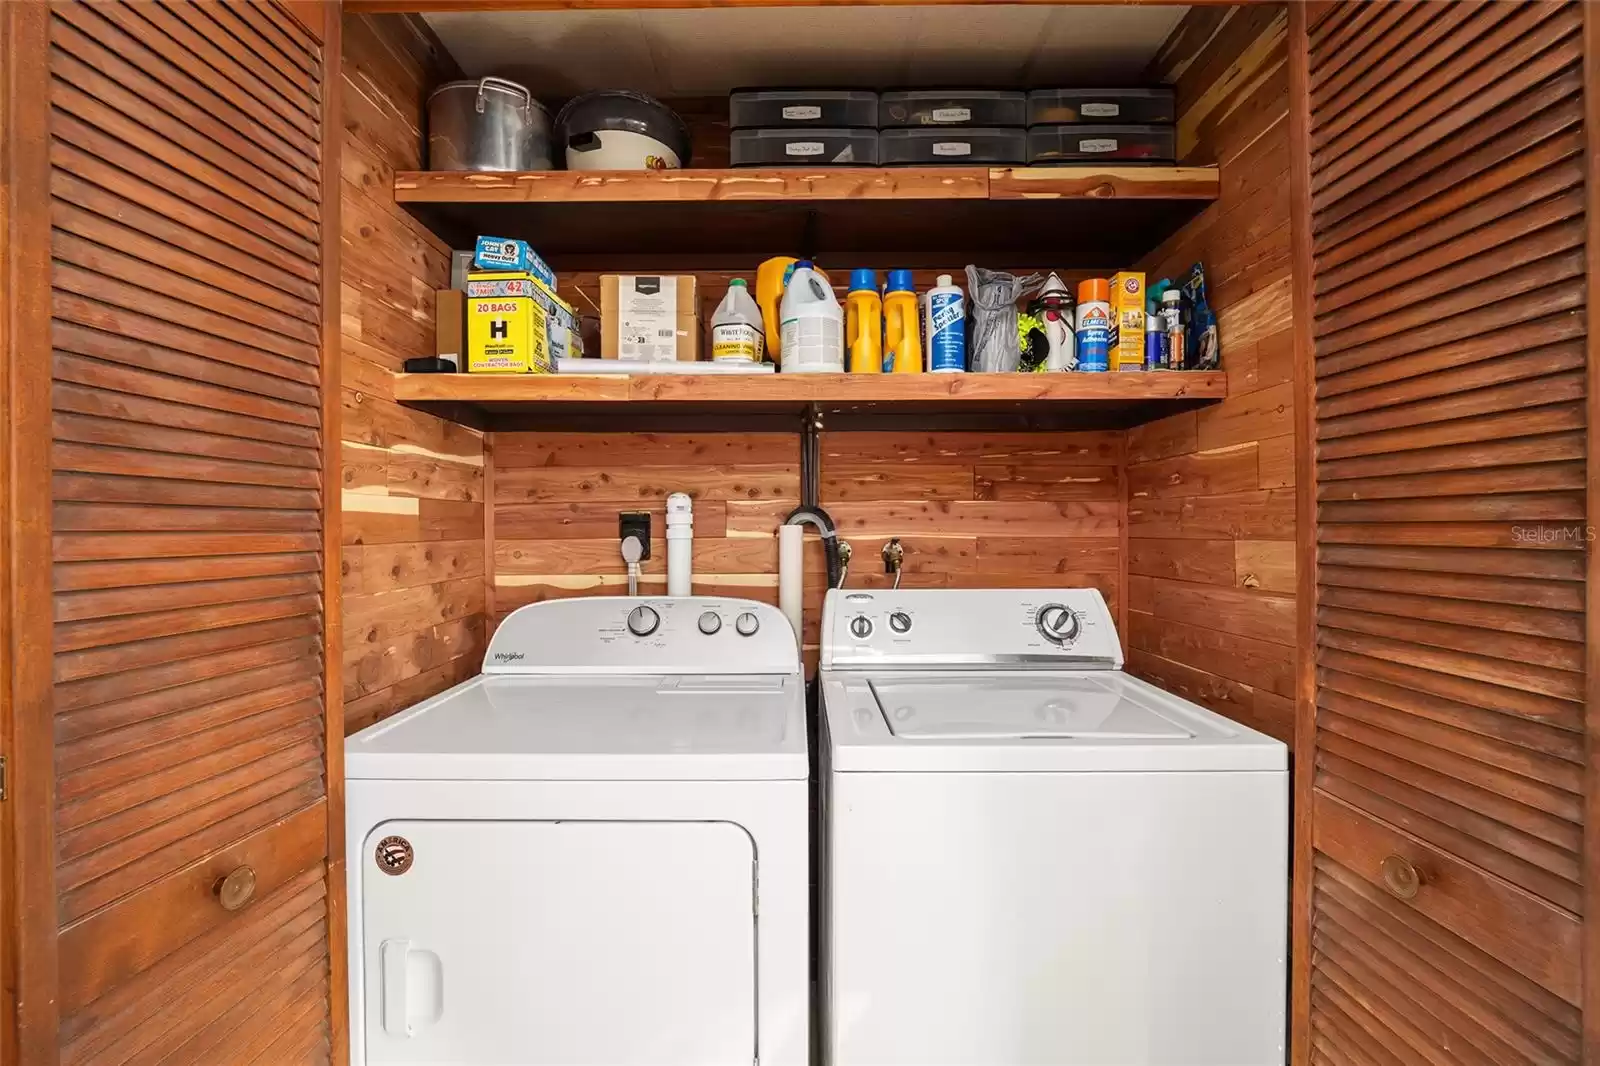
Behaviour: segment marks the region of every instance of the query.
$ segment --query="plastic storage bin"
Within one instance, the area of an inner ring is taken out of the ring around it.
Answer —
[[[1114,161],[1119,163],[1170,162],[1175,158],[1175,129],[1169,126],[1125,125],[1093,125],[1073,124],[1034,126],[1028,130],[1028,163],[1033,164],[1079,164]]]
[[[876,129],[878,115],[878,93],[870,91],[849,90],[738,90],[730,94],[730,125],[733,129],[802,127]]]
[[[883,165],[905,165],[1016,164],[1024,161],[1027,149],[1027,134],[1021,129],[983,128],[956,128],[946,129],[906,128],[881,131],[879,138],[879,154]]]
[[[877,165],[879,158],[879,134],[874,130],[838,129],[762,129],[758,130],[733,130],[730,139],[731,165],[735,167],[768,166],[827,166]]]
[[[1157,124],[1172,123],[1176,121],[1175,92],[1169,88],[1145,89],[1070,89],[1036,90],[1028,94],[1028,125],[1077,124]]]
[[[989,90],[912,90],[881,93],[877,120],[880,128],[935,126],[1020,127],[1026,125],[1027,98],[1024,92]]]

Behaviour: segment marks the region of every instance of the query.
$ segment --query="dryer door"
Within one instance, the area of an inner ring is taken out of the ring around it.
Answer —
[[[393,821],[377,827],[362,847],[363,935],[366,997],[364,1019],[368,1063],[601,1066],[749,1066],[756,1050],[755,853],[749,834],[733,823],[631,822]]]

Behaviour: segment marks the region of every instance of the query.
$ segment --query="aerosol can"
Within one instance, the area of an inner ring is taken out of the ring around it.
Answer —
[[[1043,369],[1047,371],[1069,371],[1078,369],[1075,346],[1074,300],[1069,289],[1056,273],[1051,273],[1040,293],[1030,302],[1028,310],[1042,321],[1049,345]]]

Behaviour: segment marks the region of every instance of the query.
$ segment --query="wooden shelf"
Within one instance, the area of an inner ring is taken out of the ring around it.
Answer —
[[[1070,267],[1119,269],[1150,250],[1220,194],[1219,174],[1215,167],[1077,167],[822,168],[588,172],[398,172],[394,180],[394,198],[457,247],[481,233],[528,239],[547,257],[589,261],[598,253],[768,255],[783,249],[862,256],[899,255],[909,267],[954,253]]]
[[[820,375],[723,376],[653,375],[524,375],[400,374],[393,379],[397,402],[485,428],[630,430],[705,427],[722,428],[782,424],[814,408],[829,417],[829,424],[924,427],[1007,426],[1018,428],[1122,428],[1225,399],[1226,375],[1219,371],[1088,374]]]

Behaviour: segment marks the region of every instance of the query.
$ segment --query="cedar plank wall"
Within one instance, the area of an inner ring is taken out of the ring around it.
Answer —
[[[818,498],[855,550],[847,587],[887,587],[879,550],[891,536],[900,536],[907,551],[903,587],[1010,587],[1088,585],[1100,588],[1116,610],[1118,595],[1122,432],[1073,433],[824,432]],[[695,497],[695,594],[739,596],[777,603],[777,527],[799,499],[799,432],[616,435],[503,432],[492,435],[495,555],[492,575],[496,619],[526,603],[578,595],[614,595],[625,592],[626,576],[617,548],[618,512],[633,509],[652,511],[652,557],[643,564],[641,593],[665,592],[664,500],[674,490]],[[817,539],[808,533],[805,655],[814,668],[825,570]]]
[[[1223,403],[1154,422],[1127,433],[1129,599],[1126,632],[1129,671],[1289,743],[1293,735],[1296,620],[1295,511],[1289,237],[1286,7],[1275,5],[1231,9],[1193,8],[1156,62],[1154,75],[1177,83],[1181,161],[1222,166],[1221,198],[1142,263],[1150,281],[1183,275],[1197,259],[1205,264],[1209,298],[1217,317],[1230,396]]]
[[[434,352],[434,289],[448,286],[449,248],[392,202],[392,172],[421,167],[426,93],[453,74],[453,62],[409,16],[349,16],[344,20],[342,333],[343,341],[343,531],[344,693],[347,732],[352,732],[478,672],[483,649],[485,592],[484,571],[483,439],[475,431],[393,403],[389,375],[400,370],[404,359]]]

